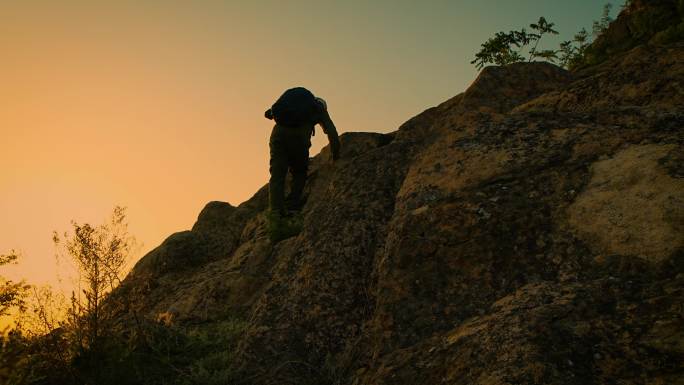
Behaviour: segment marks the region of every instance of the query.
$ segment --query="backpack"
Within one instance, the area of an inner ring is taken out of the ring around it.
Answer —
[[[318,107],[314,96],[308,89],[301,87],[295,87],[284,92],[271,108],[273,117],[277,124],[288,127],[295,127],[312,122]]]

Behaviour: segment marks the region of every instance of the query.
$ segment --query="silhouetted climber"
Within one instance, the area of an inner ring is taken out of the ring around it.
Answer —
[[[315,134],[315,125],[320,123],[329,140],[333,161],[339,158],[340,145],[336,128],[328,114],[326,102],[321,98],[315,97],[309,90],[300,87],[287,90],[265,113],[265,117],[276,121],[270,139],[270,162],[269,203],[270,208],[269,219],[269,230],[272,240],[277,241],[296,234],[300,229],[287,220],[290,211],[300,210],[303,205],[302,193],[306,182],[309,158],[309,149],[311,145],[311,136]],[[288,169],[292,176],[291,192],[285,199],[285,181]]]

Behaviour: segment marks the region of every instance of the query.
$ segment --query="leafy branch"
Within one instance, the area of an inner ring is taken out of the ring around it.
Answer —
[[[477,53],[475,59],[470,63],[475,65],[479,70],[488,63],[493,63],[497,65],[503,65],[523,61],[524,57],[521,53],[524,48],[533,44],[528,53],[528,60],[531,61],[536,58],[542,58],[546,60],[553,61],[557,60],[556,51],[548,50],[538,50],[539,43],[545,34],[559,34],[554,28],[554,23],[547,22],[544,17],[540,17],[537,23],[530,24],[531,32],[529,32],[524,28],[519,31],[511,31],[507,33],[501,32],[496,33],[494,37],[489,39],[481,45],[481,50]]]
[[[559,58],[559,64],[565,68],[573,68],[580,64],[585,54],[585,50],[589,46],[588,37],[588,32],[584,28],[574,35],[572,40],[564,41],[560,43]]]
[[[554,29],[555,24],[547,21],[543,16],[537,22],[529,25],[530,33],[524,28],[518,31],[498,32],[491,38],[481,45],[480,51],[475,55],[475,59],[470,62],[481,70],[486,64],[505,65],[526,60],[522,53],[529,46],[527,61],[539,59],[554,63],[566,68],[574,68],[584,63],[586,51],[590,44],[589,33],[584,28],[575,34],[571,40],[563,41],[557,50],[551,49],[539,49],[542,38],[546,35],[558,35],[558,31]],[[600,20],[593,22],[591,37],[595,39],[606,31],[613,20],[610,14],[613,5],[607,2],[604,6]]]

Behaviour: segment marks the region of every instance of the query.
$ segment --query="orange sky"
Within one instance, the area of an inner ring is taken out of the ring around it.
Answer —
[[[477,73],[469,62],[480,43],[496,31],[524,26],[542,15],[557,23],[565,38],[600,15],[601,3],[589,0],[573,2],[557,1],[486,2],[476,1],[298,1],[288,2],[266,1],[25,1],[0,3],[0,144],[0,252],[16,249],[23,253],[22,263],[1,274],[26,278],[33,283],[56,282],[51,233],[69,229],[69,221],[101,223],[116,204],[127,206],[131,232],[143,243],[142,253],[150,250],[173,232],[190,228],[202,207],[211,199],[240,204],[267,181],[269,123],[261,114],[284,89],[302,84],[328,101],[332,117],[340,131],[391,131],[408,118],[462,91]],[[312,156],[324,145],[324,135],[315,136]]]

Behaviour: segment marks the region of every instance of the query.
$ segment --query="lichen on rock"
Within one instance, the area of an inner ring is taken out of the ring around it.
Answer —
[[[655,261],[662,261],[684,246],[684,179],[672,178],[659,163],[670,151],[684,152],[684,148],[673,145],[662,145],[652,144],[631,146],[615,154],[613,158],[597,161],[591,167],[591,179],[585,191],[580,194],[568,209],[569,221],[581,239],[588,243],[596,253],[627,255],[634,255]]]

